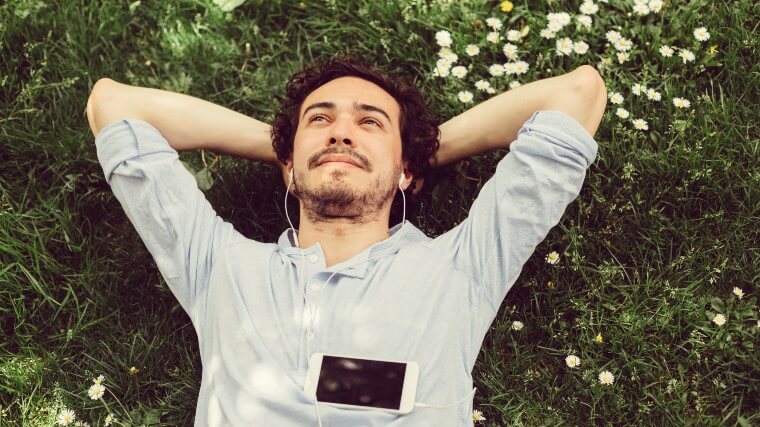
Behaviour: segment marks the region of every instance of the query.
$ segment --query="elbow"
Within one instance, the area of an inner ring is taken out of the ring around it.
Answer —
[[[605,82],[595,67],[588,65],[584,65],[573,71],[578,75],[574,80],[577,84],[576,89],[580,95],[588,115],[587,120],[585,124],[587,129],[592,136],[595,134],[602,119],[607,106],[608,96]]]
[[[578,83],[578,88],[581,92],[589,101],[592,106],[597,110],[601,109],[602,113],[606,107],[607,99],[607,93],[605,81],[599,73],[593,66],[587,65],[582,65],[574,71],[579,77],[574,80]]]
[[[103,101],[104,94],[115,81],[105,77],[99,79],[93,86],[87,100],[86,110],[88,122],[94,137],[96,138],[102,127],[102,125],[98,120],[97,113],[99,109],[99,103]]]

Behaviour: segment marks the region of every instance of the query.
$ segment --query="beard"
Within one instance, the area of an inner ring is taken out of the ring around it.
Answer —
[[[366,189],[360,189],[350,183],[345,170],[335,169],[330,173],[329,180],[316,186],[306,184],[305,173],[296,170],[294,182],[295,186],[293,192],[301,201],[306,218],[311,222],[328,222],[337,218],[348,219],[350,223],[366,223],[378,221],[385,205],[390,203],[395,195],[397,183],[402,170],[400,165],[396,165],[392,171],[386,174],[382,174],[374,179]]]

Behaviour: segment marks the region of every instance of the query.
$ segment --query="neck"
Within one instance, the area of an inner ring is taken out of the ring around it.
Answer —
[[[388,225],[390,211],[385,215],[380,215],[379,220],[363,223],[354,223],[345,218],[338,218],[328,221],[312,222],[301,211],[301,222],[299,226],[298,237],[301,248],[307,248],[319,242],[323,250],[327,267],[346,261],[374,244],[387,239],[390,235]]]

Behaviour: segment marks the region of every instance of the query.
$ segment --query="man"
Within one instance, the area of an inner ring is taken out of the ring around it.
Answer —
[[[440,135],[416,88],[348,58],[335,58],[294,75],[273,127],[222,107],[189,96],[120,84],[105,78],[95,84],[86,109],[105,177],[158,265],[164,279],[190,317],[198,336],[203,368],[195,425],[341,426],[471,426],[472,370],[483,340],[505,296],[531,254],[579,192],[586,172],[598,150],[593,138],[606,106],[605,84],[593,67],[583,66],[567,74],[530,83],[488,99],[440,126]],[[176,151],[200,148],[280,164],[288,191],[300,199],[300,228],[284,230],[277,243],[256,242],[243,236],[218,217],[179,162]],[[345,409],[314,403],[303,391],[309,356],[315,352],[417,362],[420,370],[416,402],[444,408],[418,407],[407,415]],[[404,191],[429,164],[443,165],[499,147],[510,149],[479,193],[465,221],[433,240],[406,220],[388,229],[391,203],[397,189]]]

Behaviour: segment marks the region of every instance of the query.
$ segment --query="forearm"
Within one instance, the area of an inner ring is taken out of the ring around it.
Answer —
[[[440,147],[437,156],[437,164],[440,166],[495,149],[506,149],[517,137],[517,132],[535,111],[543,109],[549,100],[563,92],[573,90],[574,80],[573,71],[565,74],[532,82],[500,94],[478,104],[444,123],[440,127],[441,132]]]
[[[207,149],[212,151],[260,161],[275,162],[276,156],[272,146],[269,125],[242,114],[204,100],[187,95],[156,89],[132,86],[116,82],[110,79],[101,79],[96,84],[88,100],[87,111],[88,117],[94,136],[110,123],[125,118],[134,118],[148,122],[162,133],[172,147],[178,151],[200,149]]]

